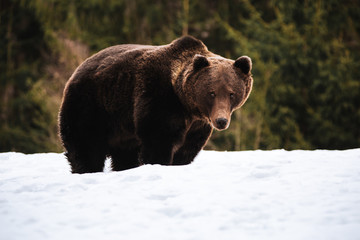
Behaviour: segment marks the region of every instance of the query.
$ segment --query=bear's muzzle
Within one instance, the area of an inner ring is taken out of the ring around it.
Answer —
[[[215,121],[215,128],[219,130],[225,130],[228,126],[228,120],[225,118],[217,118]]]

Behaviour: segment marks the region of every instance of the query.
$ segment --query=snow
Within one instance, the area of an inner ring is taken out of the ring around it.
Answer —
[[[319,240],[344,239],[350,240],[360,239],[360,148],[342,151],[317,150],[313,151],[287,151],[281,150],[261,151],[225,152],[202,151],[192,164],[184,166],[171,166],[147,165],[121,172],[111,172],[108,160],[105,173],[83,174],[70,174],[69,167],[63,154],[47,153],[42,154],[0,153],[0,239],[62,239],[172,239],[177,240],[198,239],[315,239]]]

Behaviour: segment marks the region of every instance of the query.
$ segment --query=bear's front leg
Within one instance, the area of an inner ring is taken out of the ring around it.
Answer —
[[[174,155],[173,160],[173,165],[183,165],[190,164],[196,156],[202,149],[211,135],[212,131],[212,127],[208,123],[201,121],[195,121],[190,128],[186,135],[185,140],[183,144]]]
[[[165,142],[157,141],[151,142],[144,140],[146,141],[142,141],[142,145],[140,153],[140,159],[143,163],[144,164],[156,164],[167,165],[171,165],[172,160],[173,156],[173,146],[170,144]]]
[[[150,114],[140,119],[136,123],[136,133],[140,141],[141,146],[140,153],[140,160],[145,164],[152,164],[171,165],[173,161],[174,147],[180,144],[183,140],[185,129],[184,118],[176,114],[172,115],[168,111],[166,116]]]

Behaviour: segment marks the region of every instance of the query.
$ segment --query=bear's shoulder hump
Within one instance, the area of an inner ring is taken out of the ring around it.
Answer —
[[[206,48],[206,47],[202,41],[197,39],[193,37],[188,35],[189,36],[184,36],[177,39],[170,44],[176,48],[188,49],[199,48]]]

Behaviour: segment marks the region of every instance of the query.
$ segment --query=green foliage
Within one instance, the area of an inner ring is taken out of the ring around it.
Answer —
[[[138,0],[2,0],[0,4],[0,35],[6,37],[0,38],[0,151],[16,151],[29,152],[62,151],[57,136],[56,118],[64,84],[77,65],[92,52],[120,43],[166,44],[183,34],[190,34],[203,40],[210,50],[233,60],[242,55],[249,55],[253,61],[254,87],[249,99],[242,109],[234,113],[230,127],[227,131],[215,132],[206,148],[221,150],[268,149],[280,148],[291,149],[313,149],[317,148],[340,149],[360,147],[360,38],[360,4],[356,1],[332,0],[328,1],[244,0],[205,1],[195,0],[156,1]]]
[[[217,19],[227,33],[226,37],[237,43],[240,49],[239,54],[245,53],[254,58],[254,70],[255,86],[249,102],[243,110],[251,119],[254,115],[259,125],[254,130],[252,125],[245,126],[245,131],[251,131],[246,134],[241,134],[241,142],[253,141],[246,144],[247,148],[260,148],[264,149],[281,148],[289,149],[304,148],[338,148],[342,149],[360,146],[360,134],[358,126],[360,122],[359,113],[359,55],[358,16],[359,8],[354,2],[344,3],[336,1],[325,3],[319,1],[312,1],[307,3],[280,1],[270,2],[265,6],[256,6],[247,1],[241,1],[246,12],[252,14],[242,15],[241,21],[233,22],[225,21],[220,12]],[[259,139],[253,140],[247,137],[255,130]],[[333,15],[344,20],[343,22],[333,22]],[[250,121],[239,120],[245,124]],[[262,12],[268,14],[262,18]],[[272,9],[269,15],[268,8]]]
[[[46,97],[44,90],[42,86],[42,82],[37,82],[30,90],[22,94],[18,97],[11,101],[9,105],[8,118],[11,119],[8,123],[1,125],[0,131],[1,133],[0,138],[1,146],[0,151],[20,151],[25,153],[54,151],[59,150],[58,143],[56,139],[56,128],[54,128],[56,121],[51,114],[44,100]]]

